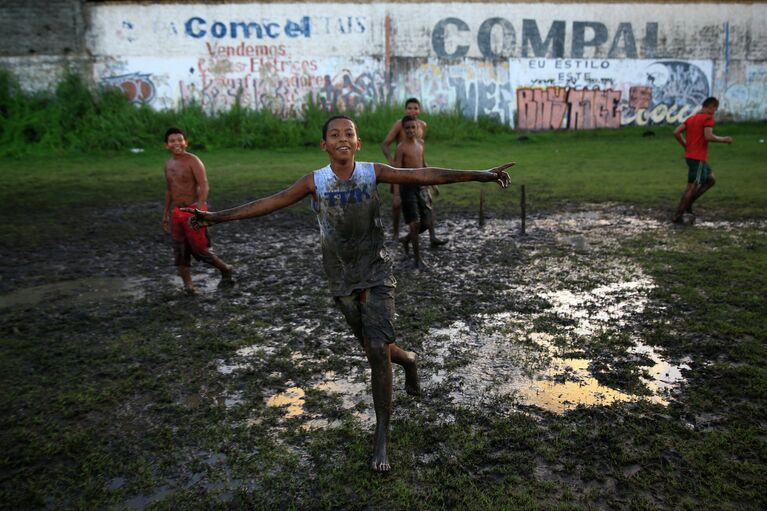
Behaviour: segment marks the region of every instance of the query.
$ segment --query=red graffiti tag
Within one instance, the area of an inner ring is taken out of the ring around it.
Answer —
[[[572,129],[619,128],[621,121],[621,111],[619,107],[622,91],[609,89],[605,90],[573,89],[553,86],[545,88],[518,88],[517,93],[518,129],[537,130],[565,128]]]

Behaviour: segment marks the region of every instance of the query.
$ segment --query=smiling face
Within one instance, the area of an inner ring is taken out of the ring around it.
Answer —
[[[403,129],[405,134],[408,139],[416,139],[418,131],[418,126],[417,122],[413,120],[414,121],[407,121],[403,122]]]
[[[186,150],[188,144],[186,140],[184,135],[180,133],[173,133],[168,136],[166,142],[166,147],[169,151],[175,155],[183,154]]]
[[[361,147],[361,140],[358,138],[355,125],[352,120],[340,118],[341,119],[335,119],[328,124],[327,131],[325,137],[321,142],[321,148],[328,153],[332,160],[347,160],[354,157]]]
[[[405,111],[406,109],[406,114],[413,117],[418,117],[420,113],[420,107],[419,103],[411,102],[406,105]]]

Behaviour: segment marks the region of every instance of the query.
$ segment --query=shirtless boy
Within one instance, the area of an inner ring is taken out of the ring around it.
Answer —
[[[423,145],[427,130],[427,123],[418,118],[421,112],[421,108],[420,101],[416,98],[410,98],[406,100],[405,111],[406,115],[416,119],[416,137]],[[390,164],[394,164],[394,159],[390,151],[390,147],[393,142],[400,143],[406,138],[404,129],[400,119],[394,123],[381,145],[382,150],[387,160]],[[428,202],[428,207],[432,214],[432,224],[428,227],[432,246],[438,246],[447,243],[447,241],[438,239],[435,234],[433,216],[433,209],[431,203],[431,196],[427,187],[423,196]],[[401,207],[399,203],[393,203],[392,208],[393,230],[393,237],[395,240],[399,239],[399,228]],[[390,191],[394,193],[393,187]]]
[[[409,227],[409,233],[400,239],[407,255],[409,243],[412,243],[414,255],[414,265],[416,269],[423,270],[427,268],[422,261],[420,253],[419,234],[430,227],[433,222],[430,202],[422,195],[429,193],[423,186],[411,184],[392,184],[393,204],[401,206],[405,222]],[[423,142],[417,137],[418,129],[417,118],[406,116],[400,121],[405,135],[404,140],[397,145],[393,166],[400,168],[422,168],[427,166],[425,160]]]
[[[184,289],[187,294],[196,294],[196,289],[192,283],[191,272],[191,257],[205,262],[219,269],[221,273],[221,285],[233,285],[232,268],[213,253],[206,229],[195,230],[187,223],[192,214],[180,209],[186,207],[191,207],[206,211],[209,188],[205,168],[199,157],[185,151],[189,143],[183,130],[171,127],[165,132],[165,145],[172,155],[170,159],[166,161],[164,171],[167,185],[164,209],[162,219],[162,228],[171,235],[173,244],[175,265],[183,282]]]
[[[494,182],[505,188],[510,180],[505,170],[514,164],[509,163],[484,171],[463,171],[439,168],[402,169],[383,164],[356,162],[355,157],[361,146],[355,123],[346,116],[330,117],[323,127],[321,147],[329,156],[330,164],[304,176],[288,188],[273,195],[227,210],[212,212],[189,208],[184,210],[194,214],[193,225],[204,227],[223,222],[261,216],[289,206],[309,196],[318,219],[324,267],[331,294],[365,352],[371,368],[372,389],[376,421],[371,469],[381,472],[390,470],[387,448],[392,401],[392,362],[404,366],[407,393],[420,394],[415,353],[405,351],[395,344],[394,315],[394,291],[396,283],[393,275],[391,259],[384,245],[384,235],[380,217],[380,200],[376,183],[429,185],[471,181]]]

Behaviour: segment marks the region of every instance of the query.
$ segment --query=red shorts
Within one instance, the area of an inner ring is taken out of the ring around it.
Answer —
[[[191,256],[195,256],[195,259],[210,262],[212,258],[212,253],[210,249],[211,243],[205,227],[196,230],[189,224],[189,220],[194,214],[181,211],[179,207],[175,207],[172,211],[170,226],[172,240],[174,245],[175,265],[181,265],[188,266],[191,262]],[[195,207],[193,204],[188,207]]]

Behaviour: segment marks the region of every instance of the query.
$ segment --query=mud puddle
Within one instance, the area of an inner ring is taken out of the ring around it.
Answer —
[[[462,318],[445,326],[434,325],[414,344],[421,361],[422,384],[426,393],[447,389],[453,403],[464,406],[492,406],[500,400],[521,406],[562,413],[580,406],[602,406],[645,399],[665,406],[684,382],[684,371],[689,369],[688,360],[672,361],[644,341],[634,328],[648,310],[662,305],[650,303],[654,281],[619,251],[627,239],[649,232],[669,229],[666,223],[626,208],[620,210],[608,205],[586,211],[565,213],[528,219],[526,236],[519,236],[519,220],[490,219],[481,229],[473,219],[450,219],[442,222],[437,234],[451,239],[448,247],[423,251],[433,270],[422,274],[413,271],[396,244],[391,243],[399,285],[397,306],[400,315],[424,302],[440,304]],[[339,396],[342,409],[351,412],[364,425],[374,421],[367,370],[325,371],[319,362],[312,369],[313,376],[302,381],[287,379],[265,397],[266,405],[281,410],[285,420],[303,421],[303,428],[333,427],[334,421],[305,409],[306,393],[319,391]],[[320,345],[350,337],[344,330],[329,333],[326,326],[294,318],[280,325],[254,329],[255,334],[269,341],[241,349],[229,362],[218,361],[221,374],[231,375],[250,367],[256,354],[270,355],[295,337],[317,338]],[[465,314],[455,308],[460,300],[475,293],[480,301],[509,303],[510,312]],[[636,381],[632,386],[610,384],[614,361],[630,365]],[[279,272],[288,270],[283,255],[269,251],[260,261]],[[624,338],[620,354],[599,346],[599,339]],[[308,355],[296,352],[289,356],[297,367],[305,363]],[[400,342],[407,349],[414,349],[412,332],[399,332],[409,339]],[[480,288],[491,280],[494,295],[486,297]],[[306,246],[317,242],[311,235],[299,233]],[[352,368],[367,366],[359,356]],[[257,257],[258,249],[250,248],[249,255]],[[395,393],[397,388],[399,370],[395,369]],[[355,349],[351,344],[344,358]],[[333,309],[322,312],[334,315]]]
[[[79,305],[121,298],[141,299],[145,296],[147,280],[142,278],[119,278],[87,277],[78,279],[18,289],[0,296],[0,309],[15,307],[25,307],[64,302],[74,305]]]

